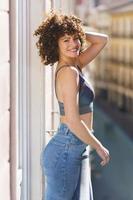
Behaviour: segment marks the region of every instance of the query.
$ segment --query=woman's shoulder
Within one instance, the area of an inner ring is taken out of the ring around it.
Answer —
[[[56,77],[57,75],[61,77],[72,76],[77,76],[79,73],[78,67],[77,67],[73,65],[64,65],[57,67],[57,68],[55,72]]]

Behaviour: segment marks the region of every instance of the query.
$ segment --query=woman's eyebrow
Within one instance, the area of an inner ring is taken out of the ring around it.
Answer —
[[[63,39],[61,40],[68,39],[70,38],[70,36],[65,36],[61,38]]]

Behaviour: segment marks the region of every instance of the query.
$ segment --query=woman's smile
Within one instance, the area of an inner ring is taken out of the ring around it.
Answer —
[[[77,49],[73,48],[75,49],[66,50],[72,54],[70,55],[77,56],[78,56],[80,51],[80,49],[76,48]]]
[[[78,37],[74,35],[71,36],[66,34],[66,35],[60,38],[58,43],[60,55],[67,57],[75,57],[79,56],[80,49],[81,47],[81,43]]]

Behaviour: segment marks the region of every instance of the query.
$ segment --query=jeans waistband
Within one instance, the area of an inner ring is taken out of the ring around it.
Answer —
[[[69,130],[70,130],[68,126],[67,125],[67,124],[60,122],[60,123],[57,130],[58,131],[61,133],[62,133],[64,134],[62,135],[67,135]],[[60,131],[61,129],[61,132],[60,132]]]
[[[64,133],[64,135],[67,135],[68,130],[70,130],[67,124],[60,122],[58,127],[57,131],[62,130]],[[92,132],[90,133],[94,133],[94,129],[89,130]]]
[[[60,122],[60,123],[57,130],[57,136],[56,134],[57,138],[59,135],[59,138],[61,134],[62,135],[65,137],[66,135],[67,140],[69,138],[72,143],[77,144],[82,144],[84,148],[84,153],[86,150],[86,148],[88,145],[84,143],[80,140],[77,138],[75,134],[72,133],[67,124]],[[85,159],[89,157],[89,155],[84,155],[83,154],[82,159]]]

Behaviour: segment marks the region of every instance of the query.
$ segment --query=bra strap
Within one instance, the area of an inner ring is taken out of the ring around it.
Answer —
[[[78,69],[81,73],[81,70],[79,66],[77,64],[77,67],[73,65],[72,65],[67,64],[63,65],[56,71],[55,76],[55,92],[57,100],[58,100],[56,89],[56,80],[57,74],[61,68],[65,67],[69,67],[72,66],[76,68],[77,69],[78,67]],[[79,88],[79,90],[80,90],[80,89]]]

